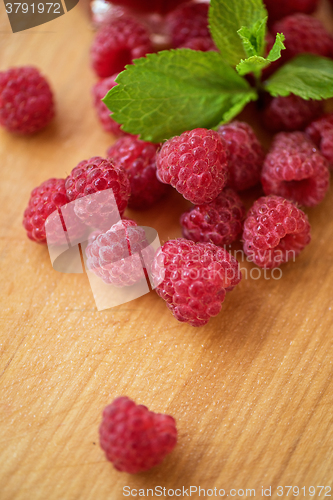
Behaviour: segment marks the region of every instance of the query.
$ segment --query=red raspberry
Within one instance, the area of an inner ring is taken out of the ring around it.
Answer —
[[[189,1],[187,0],[112,0],[113,4],[119,5],[143,12],[157,12],[160,14],[164,14],[176,8],[179,4]]]
[[[0,123],[9,131],[24,134],[32,134],[44,128],[54,118],[54,105],[52,92],[48,83],[36,68],[28,66],[9,69],[0,73]]]
[[[323,105],[321,101],[308,100],[307,101],[298,96],[292,94],[286,97],[281,96],[270,99],[268,104],[264,111],[263,119],[265,127],[269,130],[274,132],[287,131],[295,131],[304,130],[307,125],[322,114],[323,110]]]
[[[281,197],[270,195],[272,196],[262,197],[257,200],[249,211],[245,220],[243,237],[245,254],[257,265],[264,268],[273,268],[294,259],[311,241],[310,232],[310,226],[306,214],[299,209],[291,202]]]
[[[152,266],[152,274],[155,283],[159,283],[156,288],[157,294],[166,301],[168,307],[176,318],[182,322],[186,322],[193,326],[202,326],[208,323],[210,317],[216,316],[220,311],[227,291],[231,291],[241,280],[241,275],[238,263],[226,250],[211,243],[198,243],[180,238],[175,240],[169,240],[157,251]]]
[[[143,209],[148,208],[160,199],[166,192],[167,186],[159,181],[156,176],[156,151],[160,145],[140,140],[134,137],[124,137],[119,139],[115,144],[108,149],[107,155],[122,165],[127,172],[131,186],[131,194],[128,205],[130,208],[139,209]]]
[[[242,224],[245,214],[245,207],[236,192],[229,188],[225,188],[214,201],[209,204],[197,206],[182,214],[180,221],[182,228],[182,232],[184,237],[193,241],[202,243],[209,242],[219,246],[229,245],[234,241],[242,230]]]
[[[269,16],[269,22],[274,21],[298,12],[301,12],[306,14],[310,14],[314,12],[318,6],[319,0],[264,0]]]
[[[306,129],[306,133],[315,144],[318,148],[319,147],[322,154],[328,161],[331,169],[333,169],[333,113],[325,115],[324,116],[315,121]]]
[[[119,397],[104,409],[102,422],[99,430],[101,447],[105,452],[107,459],[112,462],[117,470],[133,474],[148,470],[161,463],[164,459],[174,448],[177,442],[177,432],[175,420],[172,416],[152,412],[142,405],[137,405],[127,397]]]
[[[95,232],[90,235],[86,249],[87,263],[87,267],[103,280],[106,284],[111,284],[118,287],[131,286],[140,281],[143,277],[143,268],[145,264],[141,263],[140,252],[149,246],[146,237],[144,229],[140,227],[132,220],[122,220],[115,224],[106,233]]]
[[[226,144],[228,156],[229,178],[226,184],[237,191],[244,190],[254,186],[260,181],[260,175],[265,155],[262,147],[252,128],[245,122],[234,121],[234,122],[219,127],[218,132]]]
[[[114,18],[107,24],[101,27],[96,35],[91,48],[92,66],[99,77],[105,78],[120,72],[129,64],[135,59],[145,56],[148,52],[152,52],[152,47],[147,30],[133,18],[123,15],[124,16]]]
[[[166,19],[167,26],[171,36],[172,46],[175,48],[182,46],[188,41],[194,38],[211,38],[210,32],[208,26],[208,12],[209,4],[203,2],[201,3],[192,3],[191,2],[180,6],[169,14]]]
[[[284,62],[301,53],[309,53],[325,57],[333,57],[333,37],[327,31],[321,21],[311,16],[304,14],[295,14],[285,18],[274,24],[273,29],[274,33],[283,33],[285,36],[285,42],[286,50],[282,51],[281,59]]]
[[[329,186],[329,173],[327,161],[316,149],[314,145],[303,132],[283,133],[276,134],[270,153],[267,155],[262,172],[262,183],[265,194],[275,194],[291,200],[305,206],[314,206],[321,202],[325,196]]]
[[[94,157],[90,159],[82,161],[75,167],[67,178],[65,183],[67,198],[71,201],[80,199],[75,206],[75,213],[85,224],[102,229],[108,229],[115,221],[119,220],[119,216],[112,199],[105,196],[97,197],[92,201],[90,197],[86,199],[86,195],[90,195],[110,189],[112,190],[119,213],[122,215],[127,205],[130,194],[130,184],[126,173],[122,166],[118,165],[109,159],[104,159],[100,157]]]
[[[182,48],[188,48],[193,50],[204,51],[218,51],[217,47],[216,46],[211,37],[197,37],[195,38],[191,38],[184,42],[185,43],[180,46]]]
[[[93,100],[94,106],[97,112],[98,117],[105,131],[109,132],[116,136],[131,135],[127,133],[121,129],[121,125],[111,118],[110,116],[112,113],[107,107],[102,100],[106,95],[113,87],[117,85],[115,79],[118,74],[112,76],[99,81],[93,86],[92,90]]]
[[[65,179],[59,179],[51,178],[40,185],[33,190],[27,207],[24,213],[23,225],[27,232],[27,236],[32,240],[38,243],[46,243],[45,221],[51,213],[52,213],[60,207],[68,203],[65,186]]]
[[[195,204],[201,204],[208,203],[214,200],[222,190],[226,183],[228,169],[226,148],[219,134],[212,130],[199,128],[191,131],[188,131],[165,142],[160,150],[157,154],[157,176],[161,181],[174,187],[187,199]]]

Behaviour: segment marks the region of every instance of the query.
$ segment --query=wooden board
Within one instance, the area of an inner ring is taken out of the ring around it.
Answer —
[[[90,89],[95,79],[89,67],[89,48],[93,34],[84,10],[78,7],[63,17],[34,29],[12,35],[2,4],[0,22],[1,70],[13,65],[35,64],[47,75],[55,91],[58,115],[52,125],[32,138],[17,137],[0,130],[1,168],[0,261],[1,267],[1,329],[0,500],[117,500],[123,497],[123,486],[146,489],[160,486],[170,489],[194,486],[205,488],[224,488],[230,497],[245,498],[246,489],[255,488],[257,497],[262,498],[261,489],[272,487],[271,498],[278,499],[278,486],[332,486],[333,450],[332,402],[333,398],[332,364],[333,354],[333,189],[318,208],[307,210],[313,229],[313,241],[294,264],[283,267],[283,279],[244,279],[234,292],[227,296],[222,313],[205,327],[197,329],[177,322],[154,292],[121,306],[101,312],[97,312],[86,275],[62,275],[52,269],[46,248],[28,241],[20,222],[31,190],[49,177],[65,177],[80,160],[104,154],[113,139],[101,130],[91,105]],[[179,432],[179,444],[163,464],[148,472],[132,476],[115,472],[98,445],[98,430],[102,409],[118,395],[126,395],[158,412],[168,412],[176,418]],[[188,204],[174,191],[168,198],[147,212],[128,212],[138,223],[155,227],[163,241],[180,235],[178,217]],[[328,26],[333,26],[333,18],[324,3],[320,14]],[[253,267],[245,263],[241,266],[249,273]],[[305,495],[298,498],[311,498],[308,488]],[[192,498],[200,497],[192,489]]]

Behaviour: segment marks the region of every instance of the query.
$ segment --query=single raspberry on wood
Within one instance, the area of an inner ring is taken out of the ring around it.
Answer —
[[[210,32],[208,26],[208,14],[209,4],[204,2],[198,3],[191,2],[180,6],[174,10],[167,16],[166,21],[167,26],[170,33],[173,48],[181,47],[190,40],[196,38],[211,38]]]
[[[237,191],[241,191],[254,186],[260,181],[260,175],[262,168],[265,155],[262,146],[250,125],[244,122],[234,121],[229,124],[220,126],[218,132],[224,141],[226,145],[228,157],[228,167],[229,171],[227,185]]]
[[[305,100],[298,96],[292,94],[286,97],[279,96],[270,99],[264,111],[263,118],[264,124],[267,129],[273,132],[289,131],[287,132],[304,130],[306,126],[318,117],[323,113],[323,104],[321,101],[309,100]]]
[[[97,33],[93,42],[91,49],[92,66],[99,77],[104,78],[108,77],[123,70],[127,64],[130,64],[133,60],[144,56],[149,52],[153,51],[151,42],[146,28],[130,16],[124,15],[123,16],[114,18],[107,24],[101,27]]]
[[[245,220],[243,236],[244,244],[244,251],[251,261],[260,267],[265,268],[274,268],[289,261],[293,261],[311,240],[310,231],[310,226],[306,214],[299,209],[291,202],[279,196],[269,195],[271,196],[262,197],[257,200],[249,211]]]
[[[323,116],[309,125],[306,130],[307,135],[315,144],[319,148],[321,153],[327,160],[331,169],[333,169],[333,113]]]
[[[104,409],[103,416],[99,431],[100,439],[100,445],[109,460],[117,470],[133,474],[148,470],[161,463],[168,454],[172,452],[177,442],[177,434],[176,423],[173,417],[164,414],[160,414],[149,411],[147,407],[142,405],[137,405],[127,397],[119,397]]]
[[[111,133],[117,137],[125,135],[132,135],[127,133],[121,129],[121,125],[111,118],[112,113],[107,107],[102,100],[106,95],[113,87],[117,85],[115,81],[117,74],[112,76],[101,80],[94,85],[92,89],[93,101],[94,106],[96,110],[98,117],[105,131]]]
[[[67,178],[65,183],[66,193],[69,201],[77,200],[75,207],[75,214],[87,225],[101,229],[108,229],[111,225],[119,220],[119,214],[122,215],[126,208],[130,194],[130,183],[126,172],[122,166],[113,161],[99,157],[94,157],[90,159],[82,161],[75,167]],[[110,197],[105,194],[93,197],[87,196],[102,192],[111,189],[114,197]]]
[[[185,132],[166,141],[157,155],[157,175],[160,180],[166,184],[170,184],[187,199],[195,204],[200,204],[209,203],[215,199],[222,190],[226,183],[228,171],[227,154],[225,145],[219,134],[216,131],[201,128]]]
[[[329,187],[329,175],[328,164],[326,160],[307,137],[304,132],[297,132],[287,133],[281,132],[275,136],[271,149],[265,160],[261,179],[264,191],[267,195],[272,194],[279,195],[305,206],[315,206],[323,200]]]
[[[229,188],[225,188],[214,201],[208,204],[196,206],[181,215],[180,221],[182,228],[182,232],[184,237],[196,242],[209,242],[219,246],[230,245],[242,231],[242,224],[245,214],[245,208],[241,200],[235,191]]]
[[[127,219],[128,220],[122,220],[115,224],[107,232],[93,232],[88,239],[88,244],[86,248],[87,264],[88,269],[101,278],[105,283],[113,285],[117,287],[131,286],[137,283],[144,277],[143,270],[145,263],[141,261],[140,252],[148,247],[148,244],[145,232],[142,227],[138,227],[135,221]]]
[[[31,134],[37,132],[46,126],[53,118],[55,113],[53,95],[50,87],[47,81],[36,68],[29,66],[13,68],[0,72],[0,124],[5,127],[8,131],[23,134]]]
[[[45,220],[58,208],[68,203],[68,199],[66,195],[65,183],[65,179],[58,179],[52,178],[42,183],[32,191],[28,205],[24,213],[23,225],[27,232],[27,236],[32,240],[38,243],[46,243],[46,239]]]
[[[285,42],[286,50],[282,50],[281,57],[282,61],[284,62],[301,53],[309,53],[325,57],[333,57],[333,37],[327,31],[321,21],[309,15],[303,14],[295,14],[289,16],[274,24],[273,29],[273,33],[283,33],[285,36]]]
[[[180,238],[175,240],[169,240],[157,251],[152,266],[152,275],[155,283],[159,283],[156,288],[157,294],[166,301],[167,306],[178,321],[186,322],[193,326],[198,327],[207,324],[210,318],[217,315],[220,311],[227,291],[231,291],[241,280],[241,274],[237,260],[229,254],[226,250],[211,243],[196,243],[192,241]]]
[[[298,12],[309,14],[314,12],[318,6],[320,0],[264,0],[269,16],[269,22],[274,21]]]
[[[168,187],[157,179],[156,174],[156,152],[160,145],[137,139],[136,137],[124,137],[119,139],[115,144],[108,149],[107,156],[113,159],[123,166],[128,175],[131,187],[131,195],[129,199],[128,206],[135,209],[143,209],[148,208],[158,201],[166,192]]]

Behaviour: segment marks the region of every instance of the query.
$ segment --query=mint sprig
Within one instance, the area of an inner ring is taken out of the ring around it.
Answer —
[[[103,101],[113,113],[112,118],[121,124],[125,131],[134,134],[139,134],[141,139],[153,142],[159,142],[190,129],[201,127],[213,128],[234,118],[244,107],[247,103],[258,98],[259,92],[264,90],[275,96],[286,96],[292,93],[300,96],[304,99],[325,99],[333,96],[333,60],[311,55],[301,55],[286,64],[265,81],[261,82],[262,70],[281,57],[281,52],[285,47],[283,34],[277,34],[274,46],[265,58],[265,40],[267,29],[267,13],[262,0],[211,0],[209,11],[209,22],[211,34],[219,52],[203,52],[186,49],[176,49],[159,52],[134,61],[116,79],[117,85],[108,92]],[[254,73],[257,88],[252,88],[243,76],[249,73]]]

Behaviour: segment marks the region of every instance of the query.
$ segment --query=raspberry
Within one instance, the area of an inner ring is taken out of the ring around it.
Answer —
[[[295,13],[297,12],[301,12],[306,14],[310,14],[314,12],[318,6],[319,0],[264,0],[269,16],[269,21],[277,20]]]
[[[214,201],[209,204],[197,206],[182,214],[180,221],[184,237],[193,241],[202,243],[209,242],[219,246],[229,245],[234,241],[242,230],[242,224],[245,214],[245,207],[236,192],[229,188],[225,188]]]
[[[331,169],[333,169],[333,113],[325,115],[324,116],[315,121],[306,129],[306,133],[315,144],[318,148],[319,147],[322,154],[328,161]]]
[[[134,474],[140,472],[148,470],[162,462],[167,455],[173,450],[177,442],[177,432],[175,420],[172,416],[152,412],[142,405],[137,405],[127,397],[119,397],[104,409],[102,422],[99,430],[101,447],[105,452],[107,459],[112,462],[117,470]]]
[[[65,183],[66,193],[69,201],[78,200],[75,206],[75,213],[85,224],[102,229],[108,229],[115,221],[119,220],[118,210],[121,216],[127,205],[130,194],[130,184],[126,173],[123,167],[110,160],[104,159],[100,157],[94,157],[90,159],[82,161],[75,167],[67,178]],[[106,196],[98,196],[93,200],[88,196],[108,189],[112,189],[117,207],[115,207],[114,201]]]
[[[140,227],[132,220],[122,220],[112,226],[107,232],[103,233],[96,231],[90,235],[86,249],[87,263],[87,267],[103,280],[106,284],[111,284],[118,287],[131,286],[140,281],[143,277],[142,267],[146,266],[141,263],[140,252],[149,246],[146,237],[144,229]]]
[[[191,38],[184,42],[185,43],[179,47],[183,48],[188,48],[193,50],[206,51],[216,51],[218,50],[211,37],[198,37],[194,38]]]
[[[23,225],[27,232],[27,236],[32,240],[38,243],[46,243],[45,221],[51,213],[52,213],[60,207],[68,203],[65,186],[65,179],[58,179],[52,178],[42,183],[32,191],[28,206],[24,212]]]
[[[238,191],[244,190],[254,186],[260,181],[260,175],[264,159],[264,152],[262,147],[252,128],[245,122],[234,121],[234,122],[219,127],[218,132],[223,139],[227,147],[229,174],[227,185]]]
[[[310,141],[304,133],[300,132],[286,133],[283,132],[276,135],[270,152],[267,156],[264,165],[262,173],[262,183],[265,194],[275,194],[291,200],[305,206],[314,206],[321,202],[325,196],[329,186],[329,173],[327,161],[316,149],[314,144]]]
[[[264,111],[263,119],[265,127],[269,130],[274,132],[287,131],[295,131],[304,130],[307,125],[322,114],[323,110],[323,105],[321,101],[308,100],[307,101],[298,96],[292,94],[286,97],[279,96],[271,99]]]
[[[107,155],[122,165],[127,172],[131,186],[131,194],[128,205],[130,208],[139,209],[149,208],[163,196],[166,192],[167,186],[159,181],[156,176],[156,152],[159,145],[140,140],[134,137],[125,137],[119,139],[115,144],[108,149]]]
[[[306,214],[299,209],[291,202],[281,197],[270,195],[272,196],[262,197],[257,200],[249,211],[245,220],[243,236],[245,254],[257,265],[264,268],[274,268],[295,258],[311,241],[310,232],[310,226]]]
[[[226,148],[219,134],[212,130],[200,128],[188,131],[165,142],[160,150],[157,154],[157,176],[161,181],[174,187],[187,199],[195,204],[201,204],[208,203],[214,200],[222,190],[226,183],[228,169]]]
[[[48,83],[36,68],[28,66],[9,69],[0,73],[0,124],[5,127],[8,131],[24,134],[32,134],[44,128],[54,118],[54,105],[52,92]]]
[[[281,58],[284,62],[301,53],[309,53],[325,57],[333,57],[333,37],[327,31],[320,20],[305,14],[295,14],[285,18],[274,24],[273,30],[275,33],[283,33],[286,39],[285,42],[286,50],[283,49]]]
[[[93,100],[94,106],[97,112],[98,117],[105,131],[111,133],[116,136],[130,135],[121,129],[121,125],[114,120],[110,117],[111,112],[110,111],[101,99],[105,97],[108,92],[112,88],[118,84],[114,81],[118,74],[114,74],[116,75],[101,80],[94,85],[92,89]]]
[[[210,318],[217,315],[220,311],[227,291],[231,291],[241,280],[241,275],[238,263],[227,251],[211,243],[198,243],[180,238],[175,240],[169,240],[157,251],[152,266],[152,274],[155,282],[159,283],[156,288],[157,294],[166,301],[167,305],[177,320],[188,323],[193,326],[198,327],[207,324]]]
[[[201,3],[192,3],[188,3],[180,6],[169,14],[166,19],[167,26],[171,36],[172,46],[175,48],[182,46],[191,39],[200,37],[201,38],[211,38],[208,26],[208,12],[209,4],[203,2]]]
[[[113,4],[119,5],[143,12],[157,12],[160,14],[164,14],[176,8],[179,4],[189,1],[187,0],[112,0]]]
[[[152,47],[148,32],[144,27],[131,17],[123,15],[124,16],[114,18],[107,24],[101,27],[96,35],[91,48],[92,66],[99,77],[105,78],[120,72],[124,69],[126,65],[131,63],[133,59],[139,58],[145,56],[148,52],[152,52]]]

